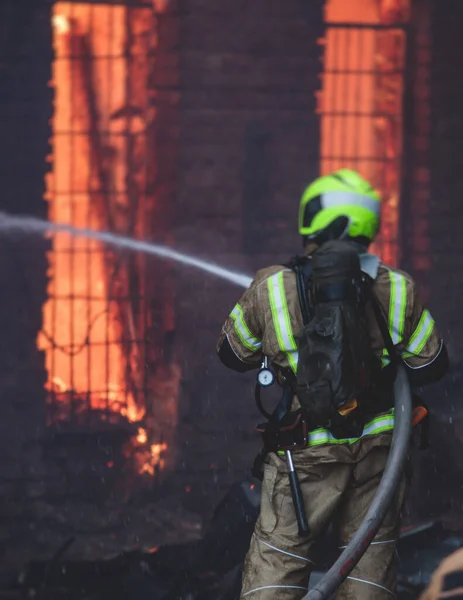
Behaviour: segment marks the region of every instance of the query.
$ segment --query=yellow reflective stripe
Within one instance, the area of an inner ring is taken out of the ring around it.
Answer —
[[[358,438],[352,438],[338,439],[333,436],[327,429],[319,428],[310,432],[308,446],[311,447],[326,444],[352,444],[358,441],[362,438],[368,435],[377,435],[377,434],[393,430],[394,426],[394,411],[393,409],[388,413],[377,417],[365,425],[362,435]]]
[[[268,288],[271,310],[274,326],[277,337],[278,345],[280,349],[285,346],[284,344],[279,317],[276,301],[274,287],[272,280],[274,278],[269,278],[268,283]]]
[[[390,362],[390,361],[387,349],[385,347],[382,352],[381,360],[382,366],[383,367],[387,366]]]
[[[279,349],[287,355],[291,367],[296,373],[298,357],[297,345],[293,335],[284,286],[283,271],[281,271],[269,278],[267,283],[273,323],[277,337]]]
[[[241,306],[238,303],[234,308],[230,315],[234,322],[235,330],[242,344],[247,348],[254,352],[259,350],[262,346],[261,341],[252,334],[244,319],[243,311]]]
[[[428,310],[424,310],[417,326],[409,341],[405,350],[404,356],[419,355],[425,346],[433,331],[435,323],[431,315]]]
[[[406,309],[406,281],[405,277],[392,271],[389,271],[389,275],[391,284],[389,314],[389,329],[392,340],[395,346],[403,340]]]
[[[336,439],[327,429],[318,429],[310,432],[308,446],[311,447],[326,444],[352,444],[356,442],[360,439],[368,435],[376,435],[384,432],[393,430],[394,426],[394,417],[392,412],[390,413],[376,418],[365,425],[362,435],[358,438],[354,438]]]
[[[406,293],[406,277],[389,269],[390,289],[390,296],[388,322],[389,332],[394,345],[398,345],[403,340],[405,323],[407,298]],[[387,349],[383,349],[381,360],[383,368],[390,363],[389,355]]]
[[[297,350],[297,345],[293,335],[291,325],[289,312],[287,304],[283,278],[283,271],[278,274],[278,283],[281,301],[283,316],[285,323],[284,331],[287,332],[288,340],[291,350]]]

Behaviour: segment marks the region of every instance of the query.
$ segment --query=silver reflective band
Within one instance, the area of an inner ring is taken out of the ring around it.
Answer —
[[[395,345],[399,344],[403,338],[406,310],[406,304],[407,300],[406,293],[406,280],[404,276],[389,269],[389,275],[391,284],[390,291],[389,322],[390,335],[394,344]]]
[[[272,318],[280,350],[287,354],[288,360],[293,371],[296,372],[298,359],[297,345],[294,339],[284,286],[284,271],[281,271],[270,277],[267,281]]]
[[[253,336],[244,320],[243,312],[241,306],[237,304],[229,316],[234,320],[235,325],[235,329],[240,339],[244,346],[251,350],[255,351],[260,349],[262,345],[261,341]]]
[[[434,321],[429,312],[426,309],[423,313],[416,330],[411,337],[409,344],[405,350],[413,354],[417,353],[419,354],[426,344],[431,334],[434,327]]]
[[[394,426],[394,418],[392,414],[387,414],[376,418],[365,426],[360,438],[350,438],[340,439],[336,438],[327,430],[322,428],[313,431],[309,433],[309,447],[325,444],[352,444],[356,442],[360,439],[368,435],[374,435],[392,430]]]
[[[443,347],[443,340],[441,340],[439,350],[437,354],[428,362],[424,364],[416,366],[412,365],[405,359],[411,357],[410,353],[403,353],[404,361],[407,365],[407,369],[408,368],[415,370],[422,369],[429,366],[430,365],[439,357],[442,351]]]
[[[254,534],[254,536],[258,542],[276,551],[286,555],[289,556],[293,557],[308,563],[315,564],[314,562],[307,558],[288,552],[280,549],[266,542],[265,542],[259,538]]]
[[[366,426],[363,431],[362,436],[370,435],[377,432],[379,430],[384,430],[384,428],[394,428],[394,418],[391,414],[391,416],[386,416],[375,419],[372,423]]]
[[[392,543],[396,543],[396,541],[394,538],[393,540],[379,541],[374,542],[376,541],[370,543],[370,546],[375,545],[387,544]],[[346,545],[342,546],[339,546],[339,549],[344,549],[348,546]]]
[[[241,598],[258,591],[266,589],[297,589],[301,590],[308,591],[308,588],[299,586],[295,586],[273,585],[267,585],[269,586],[264,586],[257,588],[254,589],[241,595]]]
[[[380,216],[380,201],[373,198],[352,192],[339,191],[325,192],[321,196],[321,202],[322,208],[331,208],[331,207],[348,205],[361,207],[373,213],[378,217]]]
[[[385,587],[379,584],[365,580],[354,577],[348,576],[347,579],[348,579],[359,582],[374,586],[384,590],[388,593],[394,598],[396,597],[394,593],[392,591]]]

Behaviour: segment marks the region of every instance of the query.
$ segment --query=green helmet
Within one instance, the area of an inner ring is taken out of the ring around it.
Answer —
[[[355,171],[348,169],[342,169],[330,174],[318,178],[305,189],[301,198],[299,212],[299,232],[305,239],[316,241],[331,237],[337,238],[345,236],[355,239],[367,245],[372,242],[378,231],[380,223],[380,197],[370,184]]]

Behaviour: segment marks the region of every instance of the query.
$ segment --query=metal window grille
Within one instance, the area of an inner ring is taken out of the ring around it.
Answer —
[[[107,4],[57,2],[54,6],[54,47],[53,84],[55,89],[52,168],[47,183],[50,219],[80,227],[106,230],[133,237],[165,241],[161,235],[163,224],[156,202],[157,179],[155,153],[155,53],[157,41],[156,17],[152,2]],[[170,329],[167,298],[169,278],[164,266],[144,256],[127,254],[101,245],[95,241],[59,234],[52,241],[47,302],[44,308],[44,326],[37,343],[45,351],[48,374],[48,423],[66,421],[88,426],[95,417],[99,422],[120,418],[137,420],[146,408],[150,385],[148,372],[160,358],[156,353],[165,349],[165,332]]]
[[[357,170],[380,192],[382,199],[381,231],[374,248],[386,263],[395,266],[399,259],[399,225],[403,124],[403,101],[405,90],[406,46],[407,37],[405,26],[394,26],[348,23],[327,23],[325,42],[324,70],[321,100],[319,107],[321,117],[321,174],[342,168],[351,168]]]

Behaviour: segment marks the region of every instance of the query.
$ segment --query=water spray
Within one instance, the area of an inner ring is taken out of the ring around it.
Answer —
[[[75,227],[67,224],[52,222],[29,216],[18,216],[0,212],[0,232],[5,233],[24,233],[41,235],[47,234],[67,233],[75,237],[81,237],[96,240],[112,246],[156,256],[161,258],[173,260],[179,263],[194,267],[247,289],[252,281],[252,277],[225,268],[215,264],[174,250],[166,246],[145,241],[133,239],[117,234],[89,229]]]
[[[398,373],[394,388],[395,396],[395,426],[389,458],[380,484],[374,499],[360,527],[334,565],[316,586],[310,590],[306,600],[326,600],[340,585],[359,561],[374,537],[387,511],[399,482],[407,452],[411,423],[411,394],[406,374],[403,366],[399,366]],[[113,246],[173,260],[182,264],[192,266],[244,288],[248,288],[253,278],[248,276],[174,250],[162,245],[133,239],[112,233],[74,227],[70,225],[50,222],[33,217],[11,215],[0,211],[0,232],[8,234],[21,233],[42,235],[47,234],[67,233],[71,235],[95,240]]]

